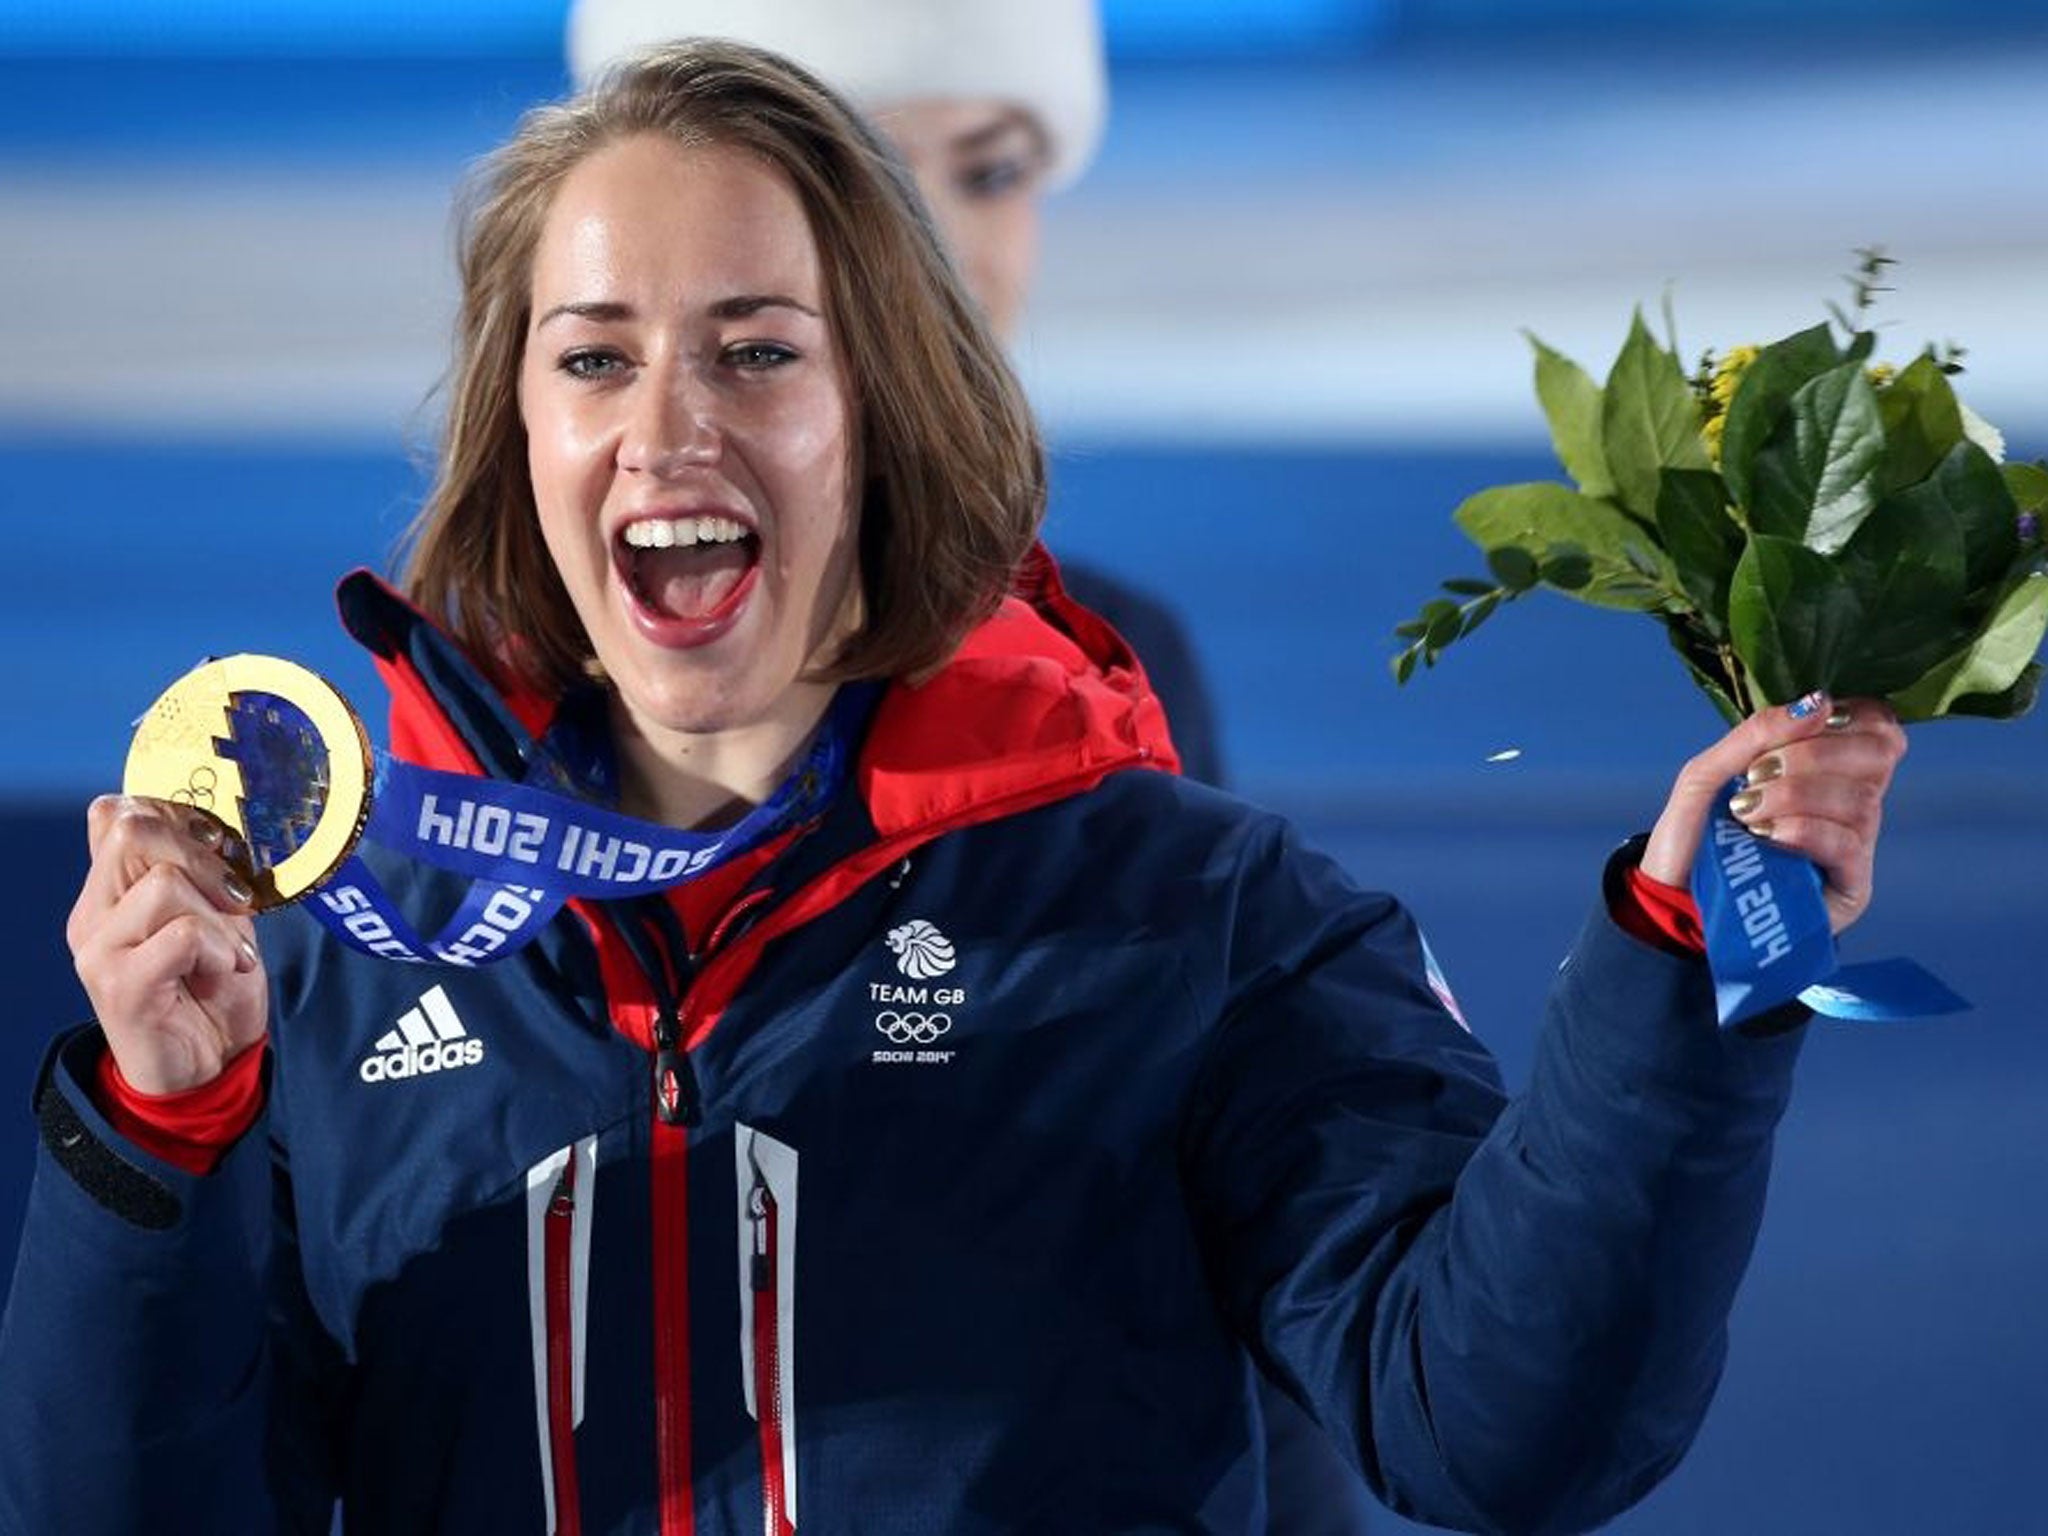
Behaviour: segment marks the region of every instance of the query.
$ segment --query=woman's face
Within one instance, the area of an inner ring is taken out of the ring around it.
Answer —
[[[632,723],[644,734],[720,732],[815,715],[829,689],[797,679],[858,617],[855,415],[829,314],[817,250],[798,196],[780,173],[746,152],[720,146],[683,148],[662,137],[642,134],[595,152],[564,180],[546,217],[533,264],[530,318],[518,387],[540,529],[579,618]]]
[[[1039,200],[1049,157],[1044,137],[1030,113],[998,100],[927,98],[879,108],[874,119],[898,149],[945,238],[965,282],[999,336],[1012,338],[1022,314],[1036,265]]]

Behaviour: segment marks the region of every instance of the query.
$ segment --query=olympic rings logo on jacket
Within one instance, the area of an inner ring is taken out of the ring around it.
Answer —
[[[899,1045],[911,1043],[930,1044],[951,1028],[952,1020],[947,1013],[898,1012],[894,1010],[886,1010],[876,1016],[875,1027],[892,1042]]]

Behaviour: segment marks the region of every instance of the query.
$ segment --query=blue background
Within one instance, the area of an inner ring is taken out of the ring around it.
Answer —
[[[1418,910],[1474,1024],[1519,1080],[1545,980],[1587,910],[1607,848],[1651,819],[1677,763],[1719,730],[1645,621],[1532,597],[1405,690],[1388,678],[1389,633],[1445,576],[1477,567],[1447,513],[1475,488],[1555,472],[1526,425],[1412,433],[1388,417],[1302,435],[1124,426],[1057,408],[1052,541],[1173,596],[1214,681],[1235,785],[1295,815],[1367,883],[1400,892]],[[1634,1533],[2048,1531],[2033,1470],[2048,1403],[2048,1225],[2040,1192],[2048,1161],[2040,960],[2048,716],[2005,728],[1960,721],[1918,730],[1884,843],[1877,910],[1849,939],[1851,959],[1909,952],[1978,1003],[1960,1019],[1893,1027],[1816,1027],[1784,1134],[1763,1241],[1737,1308],[1728,1376],[1698,1446],[1670,1482],[1613,1528]],[[25,1094],[46,1037],[85,1009],[63,955],[62,918],[83,869],[82,804],[117,779],[127,723],[168,679],[207,652],[274,650],[318,666],[362,699],[375,690],[331,625],[332,579],[353,564],[383,564],[421,493],[417,457],[404,438],[308,403],[291,424],[166,426],[109,398],[105,411],[0,411],[0,504],[11,557],[0,574],[0,647],[11,659],[0,717],[0,864],[13,882],[10,999],[0,1029],[0,1244],[15,1230],[33,1141]],[[0,11],[0,178],[319,176],[329,169],[452,176],[528,103],[559,88],[559,6],[455,6],[213,6],[91,5]],[[1590,0],[1503,6],[1325,2],[1285,7],[1113,6],[1118,112],[1099,179],[1121,198],[1194,176],[1166,128],[1191,100],[1247,124],[1246,103],[1416,78],[1492,80],[1519,49],[1574,61],[1644,42],[1646,70],[1757,53],[1756,72],[1780,76],[1823,45],[1889,49],[1894,60],[2018,46],[2038,25],[2020,4],[1656,7]],[[1293,178],[1328,172],[1352,195],[1363,170],[1449,155],[1443,140],[1408,143],[1391,112],[1369,140],[1310,124],[1286,142],[1250,127],[1224,135],[1235,168],[1286,151]],[[91,363],[97,340],[16,362],[57,375]],[[2048,441],[2037,422],[2005,420],[2024,453]],[[1618,329],[1638,290],[1598,294]],[[0,261],[45,233],[0,230]],[[1650,111],[1632,131],[1683,133]],[[1289,389],[1285,357],[1259,387]]]

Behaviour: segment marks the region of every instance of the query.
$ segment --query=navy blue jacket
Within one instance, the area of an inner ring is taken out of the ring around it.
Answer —
[[[1722,1035],[1701,963],[1637,944],[1596,911],[1559,977],[1527,1093],[1506,1104],[1491,1060],[1442,1001],[1409,916],[1297,843],[1285,822],[1164,771],[1160,712],[1113,635],[1082,612],[1010,602],[938,677],[883,698],[849,792],[759,876],[716,935],[679,935],[655,905],[565,917],[520,957],[478,970],[406,967],[342,951],[301,913],[265,921],[273,1050],[266,1116],[209,1177],[189,1177],[121,1141],[82,1089],[102,1044],[93,1030],[60,1041],[37,1092],[43,1141],[0,1350],[0,1530],[40,1532],[326,1532],[334,1499],[369,1532],[806,1532],[1261,1531],[1265,1513],[1252,1379],[1262,1371],[1330,1430],[1395,1509],[1469,1530],[1533,1533],[1591,1527],[1636,1499],[1681,1456],[1711,1396],[1800,1036]],[[361,582],[344,602],[446,761],[511,771],[523,730],[423,623]]]

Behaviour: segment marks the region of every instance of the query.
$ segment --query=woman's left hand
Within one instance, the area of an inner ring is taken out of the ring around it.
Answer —
[[[1809,858],[1821,871],[1832,930],[1838,934],[1862,916],[1871,899],[1875,848],[1882,819],[1883,799],[1906,747],[1906,735],[1889,706],[1879,699],[1834,700],[1818,692],[1787,706],[1773,706],[1751,717],[1683,766],[1645,848],[1640,866],[1651,879],[1686,888],[1712,803],[1740,776],[1747,784],[1731,801],[1731,810],[1750,831]]]

